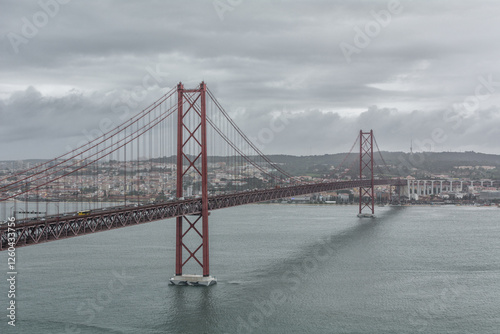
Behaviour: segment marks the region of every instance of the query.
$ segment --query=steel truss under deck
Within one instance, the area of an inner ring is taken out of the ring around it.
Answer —
[[[116,210],[107,210],[97,211],[85,216],[63,216],[44,220],[22,221],[16,222],[16,226],[10,229],[6,225],[0,226],[0,251],[9,248],[9,236],[15,248],[82,235],[160,220],[191,215],[199,215],[202,211],[202,198],[159,203],[135,207],[131,206]],[[262,202],[306,194],[328,191],[371,186],[372,180],[355,180],[301,185],[254,191],[234,193],[225,195],[213,196],[208,198],[208,210],[213,210],[254,203]],[[406,186],[405,182],[394,179],[375,179],[373,185],[393,185]]]

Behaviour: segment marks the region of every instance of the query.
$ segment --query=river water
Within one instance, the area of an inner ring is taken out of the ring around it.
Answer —
[[[171,286],[167,282],[174,272],[174,220],[167,220],[16,249],[16,327],[8,326],[7,252],[0,252],[0,266],[3,277],[0,281],[1,333],[315,333],[500,333],[500,209],[468,207],[377,207],[377,219],[357,219],[355,206],[315,205],[266,205],[262,204],[230,208],[212,212],[210,219],[211,274],[218,278],[218,284],[210,287]]]

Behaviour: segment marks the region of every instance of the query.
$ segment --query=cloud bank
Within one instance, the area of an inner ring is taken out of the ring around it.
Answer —
[[[119,122],[119,115],[113,111],[113,106],[141,93],[142,98],[134,102],[138,111],[180,81],[187,86],[195,86],[203,80],[247,135],[259,140],[264,152],[305,155],[335,153],[349,150],[359,130],[373,129],[381,149],[409,151],[411,139],[415,150],[456,151],[471,150],[499,154],[500,104],[499,25],[500,3],[493,1],[441,1],[429,2],[403,1],[215,1],[165,2],[44,0],[31,3],[8,0],[3,2],[0,18],[0,61],[0,160],[53,157],[86,137],[84,132],[98,127],[103,117]],[[286,124],[270,136],[267,130],[284,120]],[[352,52],[346,55],[346,44]]]

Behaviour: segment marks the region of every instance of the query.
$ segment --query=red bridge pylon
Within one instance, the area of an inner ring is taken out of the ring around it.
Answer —
[[[197,89],[184,89],[183,83],[179,83],[177,88],[178,102],[177,147],[177,185],[176,194],[178,199],[184,198],[184,178],[188,175],[201,183],[201,195],[202,201],[201,214],[194,216],[181,216],[176,218],[176,258],[175,277],[169,279],[171,283],[177,285],[210,285],[216,283],[216,278],[209,275],[209,250],[208,211],[207,144],[206,95],[206,85],[203,81]],[[183,274],[183,268],[189,262],[196,262],[202,267],[203,275]]]
[[[374,171],[373,148],[373,129],[368,132],[364,132],[360,129],[359,141],[360,139],[360,180],[371,178],[371,184],[367,187],[359,187],[359,210],[358,217],[374,217]],[[364,208],[372,212],[363,212]]]

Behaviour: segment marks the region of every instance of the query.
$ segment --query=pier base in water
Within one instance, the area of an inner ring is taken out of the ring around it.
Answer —
[[[375,218],[375,215],[370,213],[361,213],[357,215],[357,217],[362,218]]]
[[[196,285],[205,286],[209,286],[217,283],[217,279],[215,277],[209,276],[205,277],[201,275],[177,275],[170,279],[170,283],[174,285],[185,285],[198,286]]]

